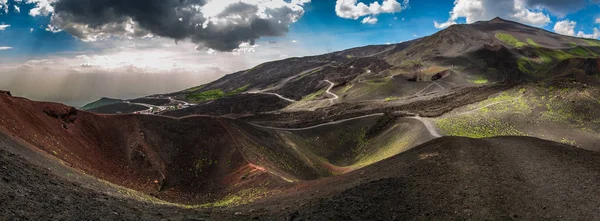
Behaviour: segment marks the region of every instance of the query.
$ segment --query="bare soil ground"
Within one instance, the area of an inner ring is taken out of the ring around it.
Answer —
[[[263,220],[459,220],[516,219],[529,220],[552,219],[575,219],[594,220],[600,218],[594,211],[600,208],[600,190],[594,186],[600,181],[600,154],[566,145],[529,137],[503,137],[480,140],[454,137],[445,137],[427,143],[392,158],[355,172],[342,176],[319,182],[304,192],[291,195],[286,198],[257,204],[252,207],[266,207],[268,212],[262,215],[254,215]],[[320,196],[324,198],[309,200],[311,196]]]
[[[9,151],[8,146],[16,143],[2,139],[0,151],[1,178],[0,183],[0,210],[3,215],[2,220],[231,220],[356,220],[491,219],[521,219],[528,220],[551,219],[575,219],[594,220],[600,218],[596,212],[600,204],[600,190],[594,187],[600,180],[600,154],[566,145],[528,137],[503,137],[480,140],[466,138],[446,137],[429,142],[397,156],[357,171],[342,176],[303,182],[296,185],[295,190],[248,205],[223,209],[189,210],[168,206],[156,205],[106,194],[59,176],[50,170],[31,164],[24,158]]]
[[[262,113],[241,118],[240,120],[268,126],[290,128],[298,128],[311,126],[338,120],[378,113],[385,113],[408,116],[419,115],[423,117],[434,117],[439,116],[458,107],[484,100],[492,95],[513,87],[510,85],[496,85],[492,86],[470,87],[456,88],[442,93],[411,97],[401,100],[388,102],[384,101],[368,101],[352,103],[342,103],[312,111],[277,112],[267,113]]]
[[[209,216],[206,214],[164,205],[155,205],[148,202],[144,202],[118,195],[117,189],[80,173],[61,164],[55,159],[50,159],[43,155],[17,143],[0,133],[0,215],[0,220],[201,220]]]

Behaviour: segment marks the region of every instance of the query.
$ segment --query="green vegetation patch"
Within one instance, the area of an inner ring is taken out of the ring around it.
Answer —
[[[540,77],[545,73],[539,71],[548,68],[548,65],[552,63],[552,61],[560,61],[573,58],[580,57],[586,57],[591,56],[586,49],[581,47],[577,47],[567,52],[561,50],[542,48],[536,48],[535,52],[538,58],[529,58],[524,56],[520,57],[517,61],[517,65],[519,70],[524,73]]]
[[[215,202],[202,205],[198,206],[201,208],[214,207],[232,207],[247,204],[268,195],[269,194],[269,190],[263,187],[255,188],[245,189],[238,192],[234,194],[227,195],[227,196],[220,200]]]
[[[527,39],[526,42],[530,45],[536,47],[541,47],[532,39]]]
[[[600,47],[600,41],[591,39],[584,39],[584,40],[589,46]]]
[[[479,75],[472,77],[467,80],[470,82],[476,84],[486,84],[490,81],[483,75]]]
[[[186,99],[195,101],[199,102],[213,100],[225,97],[226,95],[227,94],[220,89],[213,89],[215,90],[211,90],[190,94],[186,95]]]
[[[440,119],[436,121],[437,127],[445,134],[451,136],[459,136],[473,138],[484,138],[500,136],[527,136],[527,134],[516,128],[510,121],[506,121],[504,116],[510,116],[510,119],[517,120],[531,113],[531,108],[524,98],[520,94],[525,92],[522,90],[510,92],[504,92],[497,96],[482,102],[477,105],[467,114],[458,115]]]
[[[518,39],[513,36],[509,34],[503,33],[497,33],[495,36],[497,39],[502,41],[505,43],[517,48],[519,48],[527,46],[527,43],[519,41]]]
[[[236,95],[246,91],[249,87],[251,85],[248,85],[238,88],[226,93],[224,92],[220,89],[209,90],[205,91],[186,95],[186,99],[191,101],[200,102],[214,100],[219,99],[224,97]]]
[[[303,97],[304,98],[300,101],[312,101],[316,100],[319,96],[326,92],[326,89],[321,89],[323,90],[320,90],[316,92]]]
[[[459,118],[448,118],[437,121],[436,124],[446,135],[453,136],[457,136],[473,138],[486,138],[500,136],[526,136],[526,134],[518,130],[508,123],[493,118],[487,119],[481,119],[475,120],[468,117],[461,117]]]
[[[600,114],[593,110],[600,108],[600,101],[595,97],[600,97],[600,92],[595,89],[585,89],[576,85],[558,86],[543,84],[525,86],[527,88],[514,89],[474,105],[468,106],[469,110],[437,119],[436,124],[445,135],[479,138],[510,135],[515,136],[533,136],[573,145],[579,145],[574,141],[575,137],[564,137],[572,132],[582,134],[597,134],[600,129]],[[568,133],[560,132],[562,130],[570,132]],[[560,128],[558,132],[554,127]]]
[[[574,58],[574,56],[561,50],[548,49],[544,49],[542,50],[538,50],[538,54],[539,52],[540,56],[544,56],[556,59],[557,60],[563,60],[567,59]]]
[[[247,90],[250,86],[251,85],[246,85],[241,87],[240,87],[227,93],[227,96],[230,96],[242,93],[246,91],[247,91]]]
[[[386,103],[387,102],[396,100],[400,99],[400,97],[392,96],[394,97],[389,97],[385,98]]]
[[[570,54],[573,54],[580,57],[588,57],[589,55],[587,50],[581,47],[577,47],[575,48],[574,48],[570,50],[569,51]]]
[[[532,74],[535,72],[533,66],[534,66],[529,58],[523,57],[522,57],[517,60],[517,65],[519,70],[524,73],[528,74]]]

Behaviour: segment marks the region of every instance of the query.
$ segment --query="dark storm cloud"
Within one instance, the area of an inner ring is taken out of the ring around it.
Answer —
[[[193,42],[220,51],[230,51],[236,48],[243,42],[253,42],[263,36],[279,36],[284,35],[289,31],[288,26],[294,22],[303,15],[303,9],[297,5],[289,3],[282,4],[284,0],[272,0],[282,6],[274,8],[267,7],[260,10],[258,5],[234,1],[219,12],[209,18],[203,14],[202,8],[207,5],[207,0],[59,0],[54,4],[55,12],[52,19],[53,25],[68,32],[74,36],[83,40],[92,41],[112,36],[141,37],[150,34],[180,40],[189,39]]]
[[[542,7],[548,9],[552,13],[560,16],[564,16],[570,13],[576,12],[586,7],[587,3],[596,3],[600,2],[600,0],[526,0],[527,5],[530,7]]]

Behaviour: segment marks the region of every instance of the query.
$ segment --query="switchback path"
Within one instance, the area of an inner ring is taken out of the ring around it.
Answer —
[[[335,94],[330,91],[335,85],[334,83],[328,80],[326,80],[324,81],[330,84],[330,85],[328,89],[327,88],[326,93],[334,97],[330,99],[328,100],[333,103],[333,101],[339,99],[339,96]]]

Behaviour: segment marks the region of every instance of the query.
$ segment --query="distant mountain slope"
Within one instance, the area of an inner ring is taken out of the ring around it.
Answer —
[[[258,106],[263,101],[255,99],[251,96],[231,97],[252,93],[278,98],[289,105],[276,110],[271,108],[263,109],[256,108],[240,109],[234,113],[255,114],[267,111],[294,111],[313,110],[341,103],[400,100],[408,97],[447,92],[454,88],[496,84],[515,84],[543,80],[563,75],[566,70],[562,69],[563,73],[557,73],[554,65],[574,59],[589,59],[600,58],[600,40],[584,39],[561,35],[499,18],[470,24],[454,25],[429,36],[398,44],[365,46],[322,55],[288,59],[264,63],[251,69],[227,75],[213,82],[178,92],[156,96],[165,98],[169,97],[206,107],[192,107],[178,113],[211,114],[233,113],[227,106],[230,100],[248,99],[241,102],[250,106]],[[211,101],[224,99],[217,103],[226,105],[215,106]]]
[[[103,97],[103,98],[100,99],[91,103],[87,104],[81,108],[81,109],[85,110],[92,109],[104,106],[109,105],[120,103],[124,102],[123,101],[123,100]]]

